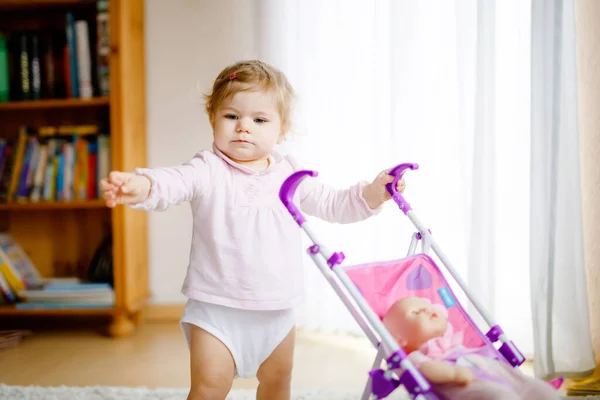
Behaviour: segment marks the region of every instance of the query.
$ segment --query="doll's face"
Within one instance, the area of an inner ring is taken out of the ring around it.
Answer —
[[[417,297],[407,297],[398,301],[392,305],[383,319],[383,323],[398,343],[405,351],[410,352],[417,350],[425,343],[429,340],[443,335],[446,331],[448,323],[447,311],[442,305],[433,305],[428,300]]]

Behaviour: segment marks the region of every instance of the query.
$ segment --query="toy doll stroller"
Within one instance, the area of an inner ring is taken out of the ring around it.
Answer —
[[[396,189],[396,185],[407,169],[416,170],[419,165],[406,163],[396,166],[389,172],[395,179],[386,187],[394,201],[418,230],[412,237],[407,256],[398,260],[345,267],[340,266],[346,256],[341,252],[332,252],[320,243],[306,220],[293,201],[295,191],[303,179],[308,176],[316,177],[318,172],[307,170],[297,171],[288,177],[281,187],[279,197],[297,223],[305,232],[313,243],[307,251],[369,339],[378,351],[369,375],[362,398],[368,400],[372,394],[378,399],[386,398],[400,386],[404,387],[412,398],[420,400],[439,400],[430,384],[411,361],[382,323],[381,318],[394,302],[409,295],[427,298],[433,303],[443,305],[448,312],[449,331],[444,339],[451,342],[457,342],[470,349],[478,349],[482,353],[515,367],[520,366],[526,359],[474,296],[434,239],[429,231],[416,216],[410,205]],[[454,295],[446,279],[434,261],[427,253],[430,248],[435,253],[490,327],[484,335]],[[549,383],[558,389],[562,382],[561,377]],[[422,253],[415,253],[419,240],[422,244]]]

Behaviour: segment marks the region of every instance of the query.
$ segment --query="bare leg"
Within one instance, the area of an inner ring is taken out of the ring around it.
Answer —
[[[188,400],[225,400],[232,386],[235,369],[235,364],[232,356],[229,350],[221,341],[211,334],[204,330],[194,325],[190,324],[190,357],[191,379],[191,386]]]
[[[295,340],[295,327],[290,332],[267,359],[262,363],[258,370],[257,375],[259,383],[257,390],[257,400],[289,400],[291,395],[291,380],[293,363]]]

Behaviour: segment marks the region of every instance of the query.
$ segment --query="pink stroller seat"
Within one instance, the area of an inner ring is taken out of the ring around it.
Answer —
[[[372,263],[343,268],[346,273],[356,286],[364,298],[380,319],[383,317],[391,305],[399,299],[409,296],[415,296],[428,299],[434,304],[440,304],[448,310],[448,320],[452,330],[445,339],[451,340],[454,345],[462,345],[468,348],[478,348],[489,346],[491,355],[503,360],[502,356],[493,346],[489,340],[478,328],[456,298],[443,274],[431,257],[425,254],[418,254],[401,259],[377,263]]]

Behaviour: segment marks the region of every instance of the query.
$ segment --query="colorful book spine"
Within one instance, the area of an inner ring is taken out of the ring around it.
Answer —
[[[93,95],[92,82],[91,61],[90,44],[88,26],[87,20],[78,20],[75,24],[75,31],[77,51],[78,73],[79,97],[83,99],[90,99]]]
[[[7,37],[4,35],[0,35],[0,102],[8,102],[10,98],[10,77],[9,72],[10,70]]]
[[[3,273],[0,272],[0,297],[4,298],[6,300],[3,302],[10,304],[17,302],[17,298],[11,287],[6,279],[3,274]]]
[[[33,34],[31,38],[30,66],[31,82],[31,96],[33,100],[41,99],[41,85],[42,77],[41,79],[40,56],[40,50],[39,39],[38,35]]]
[[[68,52],[69,77],[70,81],[70,86],[71,92],[69,96],[75,98],[80,97],[79,84],[79,74],[77,48],[77,43],[75,25],[75,20],[73,14],[69,12],[66,17],[66,36]]]
[[[106,97],[110,92],[110,72],[109,67],[110,45],[110,34],[109,23],[108,0],[99,0],[97,3],[97,15],[96,19],[97,31],[97,69],[99,94]]]
[[[29,52],[28,39],[27,35],[23,34],[20,37],[19,59],[20,73],[20,80],[21,100],[27,100],[31,99],[32,95],[31,85],[30,56]]]

